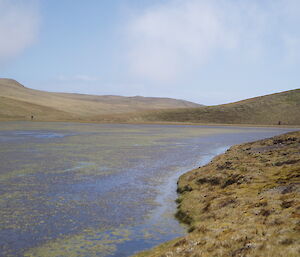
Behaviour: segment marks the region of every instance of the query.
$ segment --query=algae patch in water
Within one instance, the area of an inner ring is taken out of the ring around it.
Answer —
[[[128,230],[120,228],[109,231],[101,230],[86,230],[82,233],[51,241],[45,244],[35,248],[33,248],[25,252],[24,256],[31,257],[38,257],[43,256],[52,257],[65,256],[72,257],[89,256],[91,257],[96,256],[103,257],[113,253],[116,249],[116,245],[129,240],[131,232]]]

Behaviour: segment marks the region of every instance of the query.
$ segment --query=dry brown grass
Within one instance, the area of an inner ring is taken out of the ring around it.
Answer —
[[[277,125],[279,121],[284,125],[300,125],[300,89],[249,99],[234,103],[215,106],[202,106],[186,101],[167,98],[135,97],[83,95],[79,94],[55,93],[45,92],[26,88],[14,80],[6,79],[0,79],[0,120],[26,120],[30,119],[31,115],[35,115],[35,120],[46,121],[70,121],[128,123],[185,123],[208,124],[234,124]]]
[[[195,107],[199,105],[186,101],[167,98],[135,97],[109,96],[103,96],[76,94],[56,93],[46,92],[27,88],[15,81],[10,79],[0,79],[0,119],[4,120],[11,119],[29,119],[31,115],[34,115],[36,120],[69,120],[102,121],[106,119],[113,121],[119,119],[120,113],[123,119],[127,120],[132,114],[128,116],[127,113],[137,113],[142,111],[160,109],[180,108]]]
[[[143,114],[143,119],[150,121],[179,122],[204,123],[235,124],[254,124],[277,125],[280,120],[281,125],[300,125],[300,89],[283,92],[259,97],[253,98],[233,103],[214,106],[209,106],[198,108],[192,108],[173,110],[165,110],[155,111]]]

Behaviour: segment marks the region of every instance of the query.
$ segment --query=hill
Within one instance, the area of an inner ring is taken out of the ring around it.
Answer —
[[[207,106],[199,108],[193,108],[170,110],[156,111],[144,114],[140,119],[151,122],[155,121],[166,122],[180,122],[203,123],[234,124],[254,124],[277,125],[280,120],[280,124],[291,125],[300,125],[300,89],[296,89],[279,93],[257,97],[233,103],[214,106]]]
[[[0,79],[0,120],[29,120],[33,114],[34,120],[49,121],[75,121],[98,122],[154,123],[177,122],[211,124],[239,124],[278,125],[279,121],[281,125],[300,125],[300,89],[293,90],[257,97],[233,103],[213,106],[205,106],[182,100],[167,98],[144,97],[138,96],[132,97],[128,97],[108,95],[103,96],[67,93],[55,93],[29,89],[14,80],[8,79]]]
[[[5,120],[23,120],[30,119],[32,114],[36,120],[81,120],[88,121],[93,120],[96,115],[110,115],[142,112],[148,110],[177,108],[198,107],[201,106],[191,102],[168,98],[143,97],[137,96],[133,97],[111,96],[108,95],[104,96],[78,94],[64,93],[57,93],[47,92],[26,88],[15,80],[7,79],[0,79],[0,119]]]
[[[209,164],[189,172],[181,176],[178,182],[178,192],[181,196],[177,199],[178,207],[176,217],[189,226],[189,233],[185,236],[163,244],[153,249],[136,255],[135,257],[152,257],[171,256],[175,257],[188,256],[201,256],[205,257],[214,256],[230,256],[234,257],[245,256],[299,256],[300,250],[300,224],[299,220],[300,214],[300,161],[299,157],[300,145],[300,130],[272,138],[244,144],[231,147],[225,154],[215,157]]]

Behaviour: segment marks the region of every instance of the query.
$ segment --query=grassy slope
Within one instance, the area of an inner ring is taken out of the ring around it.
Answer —
[[[280,120],[282,124],[289,125],[300,125],[300,89],[293,90],[249,99],[233,103],[215,106],[200,106],[190,102],[167,98],[104,96],[58,93],[50,93],[26,88],[14,80],[6,79],[0,79],[0,120],[18,119],[29,119],[31,115],[34,115],[36,120],[63,120],[105,122],[176,122],[203,123],[234,124],[246,124],[277,125]]]
[[[178,210],[176,216],[182,221],[188,224],[190,229],[188,235],[163,244],[149,251],[138,254],[136,257],[142,257],[191,256],[195,257],[222,256],[300,256],[300,131],[232,147],[224,154],[217,157],[207,165],[184,174],[179,180],[178,189],[180,196],[177,200],[178,204]]]
[[[239,124],[257,124],[274,125],[281,121],[282,124],[291,125],[300,125],[300,89],[299,89],[289,91],[258,97],[245,100],[233,103],[215,106],[210,106],[198,108],[191,108],[179,110],[157,111],[143,115],[142,119],[146,121],[184,122],[203,123]]]
[[[48,119],[55,120],[64,120],[69,118],[89,121],[98,115],[111,115],[125,113],[137,112],[146,110],[161,109],[194,107],[199,105],[186,101],[167,98],[130,97],[114,96],[103,96],[76,94],[58,93],[53,93],[30,89],[23,86],[14,80],[8,79],[0,79],[0,95],[1,99],[0,106],[0,119],[19,119],[24,116],[29,117],[33,114],[39,120],[44,120]]]
[[[26,120],[30,119],[32,114],[34,114],[34,118],[39,117],[39,120],[45,121],[52,120],[62,119],[63,120],[71,120],[77,118],[73,115],[56,109],[55,108],[47,107],[22,101],[12,99],[0,96],[0,120]]]

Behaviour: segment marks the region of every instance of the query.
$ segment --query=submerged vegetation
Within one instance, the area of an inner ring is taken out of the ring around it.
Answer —
[[[136,255],[136,257],[144,257],[189,256],[193,257],[206,256],[299,256],[300,250],[300,131],[298,131],[267,139],[235,146],[230,148],[225,154],[216,157],[212,162],[207,165],[189,172],[180,177],[178,184],[179,199],[177,199],[178,207],[176,217],[189,226],[188,234],[184,237],[179,238],[161,245],[151,250]]]
[[[182,234],[183,230],[173,218],[172,211],[175,207],[173,200],[176,195],[169,202],[156,200],[163,183],[173,174],[190,168],[194,160],[199,160],[201,146],[193,141],[198,138],[213,137],[220,133],[228,135],[250,133],[252,129],[182,127],[178,126],[86,124],[23,122],[2,122],[0,130],[0,162],[1,166],[0,177],[0,256],[62,256],[64,251],[66,256],[107,256],[111,253],[126,250],[128,256],[138,249],[143,250]],[[162,201],[163,205],[160,215],[155,216]],[[168,216],[163,217],[166,205]],[[148,218],[155,208],[152,220]],[[176,176],[171,184],[175,186]],[[262,133],[267,130],[257,129]],[[276,133],[273,129],[269,133]]]
[[[173,218],[173,212],[176,207],[174,200],[176,196],[176,182],[180,174],[195,167],[219,153],[223,152],[229,145],[278,134],[290,129],[263,128],[214,127],[155,125],[134,125],[31,122],[2,122],[0,130],[0,162],[1,166],[0,179],[0,256],[122,256],[127,256],[184,234],[184,228]],[[180,186],[183,195],[194,190],[194,185]],[[190,231],[194,228],[193,219],[187,216],[191,226]],[[203,184],[217,183],[211,180],[201,180]],[[286,201],[282,206],[288,206],[293,203]],[[283,160],[277,160],[277,165],[282,165]],[[176,202],[184,204],[183,197]],[[187,215],[183,209],[182,216]],[[230,166],[226,164],[219,168]]]

